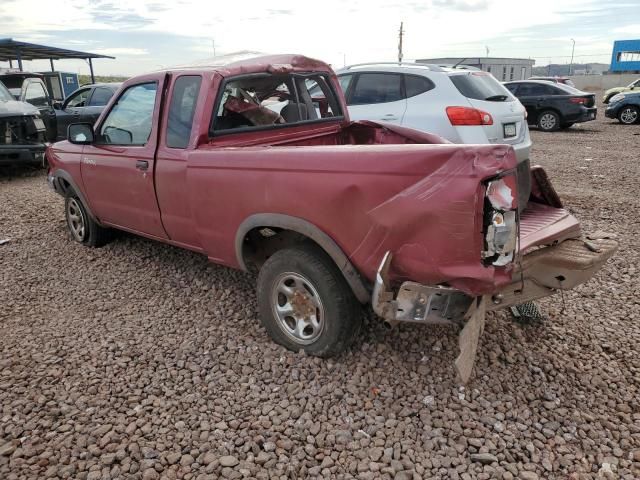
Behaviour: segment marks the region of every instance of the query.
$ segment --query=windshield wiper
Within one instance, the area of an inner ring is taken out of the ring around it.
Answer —
[[[485,98],[485,101],[504,101],[508,98],[507,95],[495,95]]]

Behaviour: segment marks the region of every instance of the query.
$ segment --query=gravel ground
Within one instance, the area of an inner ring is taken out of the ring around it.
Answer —
[[[388,333],[378,321],[368,316],[360,340],[349,353],[329,362],[289,352],[271,342],[257,321],[253,277],[208,263],[203,257],[125,234],[104,249],[87,249],[72,242],[64,227],[62,199],[47,190],[42,172],[4,170],[0,175],[0,237],[12,239],[0,249],[0,478],[102,478],[264,478],[525,479],[640,478],[640,320],[638,271],[640,126],[625,127],[604,118],[553,135],[534,132],[533,160],[545,166],[568,207],[593,231],[600,229],[617,233],[623,248],[596,279],[563,296],[540,302],[550,319],[528,327],[515,323],[504,313],[490,314],[472,383],[463,389],[456,381],[453,362],[457,352],[457,332],[450,328],[403,326]]]

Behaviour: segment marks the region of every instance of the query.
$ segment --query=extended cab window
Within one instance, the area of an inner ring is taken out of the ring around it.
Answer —
[[[121,145],[143,145],[147,143],[152,129],[152,120],[156,96],[157,82],[151,82],[128,87],[113,106],[102,125],[99,134],[99,143]]]
[[[181,76],[175,81],[170,105],[169,107],[167,129],[167,137],[166,142],[168,147],[177,148],[186,148],[190,138],[195,108],[199,92],[201,81],[201,76]]]
[[[213,131],[217,132],[229,130],[274,127],[311,121],[318,121],[342,116],[342,112],[326,74],[260,74],[233,79],[226,82],[217,103],[213,124]]]

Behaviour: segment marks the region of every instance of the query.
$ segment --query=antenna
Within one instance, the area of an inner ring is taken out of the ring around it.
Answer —
[[[403,59],[403,36],[405,32],[404,33],[403,26],[403,22],[401,22],[400,27],[399,34],[398,55],[398,62],[401,63]]]

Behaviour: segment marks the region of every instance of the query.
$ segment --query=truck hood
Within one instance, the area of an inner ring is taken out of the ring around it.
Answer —
[[[0,101],[0,117],[4,117],[26,115],[36,115],[40,113],[37,108],[30,104],[25,102],[15,101]]]

